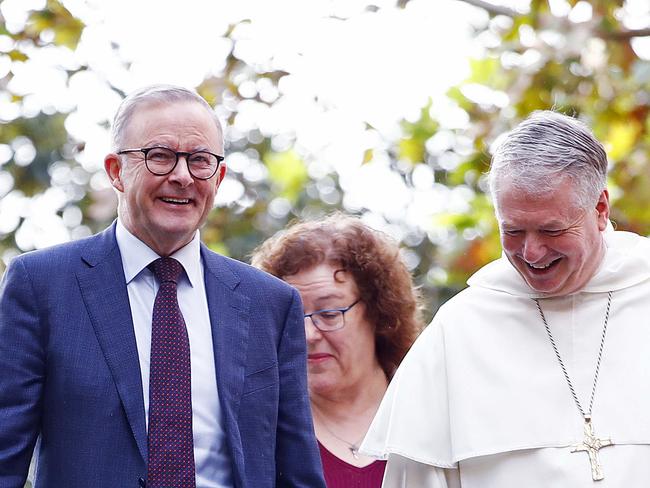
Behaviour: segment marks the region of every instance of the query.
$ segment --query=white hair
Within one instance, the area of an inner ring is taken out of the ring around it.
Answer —
[[[488,177],[489,188],[496,205],[500,185],[505,179],[510,187],[529,194],[540,195],[556,188],[560,182],[570,180],[574,186],[576,203],[585,209],[596,203],[602,191],[606,188],[607,158],[604,148],[585,124],[576,119],[556,112],[546,110],[534,112],[510,132],[494,152]]]
[[[211,106],[199,94],[192,90],[178,86],[161,84],[156,84],[141,88],[129,94],[122,102],[118,108],[112,125],[111,138],[112,146],[113,150],[121,149],[129,122],[136,109],[140,106],[152,103],[163,103],[194,102],[200,104],[210,113],[213,118],[221,137],[223,137],[223,132],[221,124],[218,117]]]

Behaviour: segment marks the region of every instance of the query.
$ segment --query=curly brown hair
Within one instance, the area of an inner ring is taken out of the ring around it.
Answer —
[[[375,343],[377,359],[389,380],[424,325],[420,315],[419,296],[410,273],[401,258],[398,245],[392,238],[363,224],[358,218],[336,213],[321,219],[295,223],[268,239],[255,250],[252,257],[253,265],[281,279],[323,263],[338,266],[351,273],[359,290],[361,300],[369,306],[365,307],[367,320],[375,326]]]

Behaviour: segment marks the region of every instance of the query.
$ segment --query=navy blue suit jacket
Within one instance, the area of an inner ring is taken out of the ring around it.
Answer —
[[[19,256],[10,263],[0,284],[0,488],[22,488],[37,438],[36,488],[138,488],[146,476],[147,442],[143,396],[137,350],[122,263],[113,225],[102,233],[86,239]],[[307,392],[305,340],[301,301],[296,291],[281,281],[247,265],[213,253],[203,246],[201,251],[211,323],[217,379],[228,447],[231,453],[235,484],[237,488],[294,487],[324,488],[319,454],[314,435]]]

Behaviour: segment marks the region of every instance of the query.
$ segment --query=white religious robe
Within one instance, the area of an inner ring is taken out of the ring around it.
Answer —
[[[393,378],[361,449],[367,455],[388,459],[383,488],[549,488],[630,488],[650,486],[650,240],[628,232],[605,231],[607,250],[598,271],[582,291],[567,296],[545,297],[533,292],[504,257],[480,269],[468,282],[469,287],[444,304],[418,339]],[[605,479],[594,483],[587,452],[572,452],[572,446],[582,442],[584,425],[533,299],[538,297],[582,408],[588,411],[609,293],[613,292],[609,319],[592,414],[593,429],[598,438],[610,438],[614,445],[602,448],[598,455]]]

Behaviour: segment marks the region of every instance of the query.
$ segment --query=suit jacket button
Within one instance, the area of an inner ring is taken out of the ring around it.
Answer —
[[[146,488],[146,482],[144,478],[140,477],[138,480],[139,486],[141,488]]]

